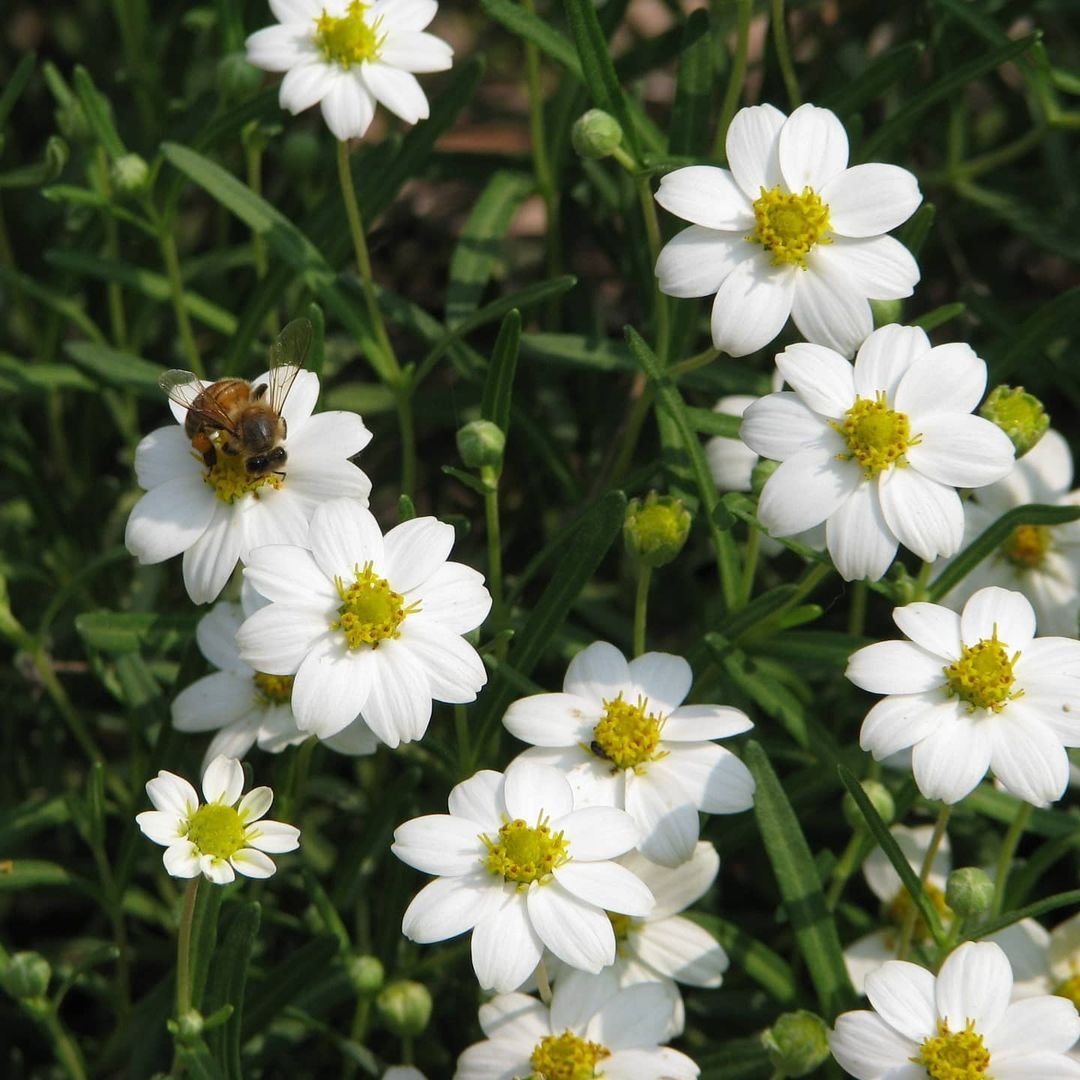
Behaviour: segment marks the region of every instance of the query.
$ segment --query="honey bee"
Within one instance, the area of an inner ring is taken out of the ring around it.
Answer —
[[[312,337],[312,324],[306,319],[298,319],[288,324],[270,348],[268,380],[256,384],[241,378],[225,378],[207,385],[192,372],[179,369],[168,370],[159,377],[159,384],[172,401],[187,409],[185,432],[208,469],[217,465],[218,454],[240,459],[247,475],[253,479],[273,473],[284,475],[287,453],[283,443],[287,436],[287,425],[282,409],[299,372],[304,365]]]

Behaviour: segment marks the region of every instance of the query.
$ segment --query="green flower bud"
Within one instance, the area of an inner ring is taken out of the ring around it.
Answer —
[[[231,103],[240,103],[253,96],[258,91],[265,74],[248,62],[244,52],[235,52],[226,55],[218,61],[216,72],[217,89],[224,101]]]
[[[773,1067],[780,1076],[795,1078],[805,1076],[813,1071],[829,1058],[828,1027],[819,1016],[804,1010],[782,1014],[773,1025],[762,1033],[761,1042],[767,1052]]]
[[[359,955],[350,959],[348,966],[348,975],[351,984],[358,995],[374,995],[382,988],[385,980],[385,974],[383,964],[373,955]]]
[[[126,195],[137,195],[145,191],[149,185],[150,171],[146,160],[136,153],[129,153],[119,158],[111,166],[111,179],[118,191]]]
[[[189,1046],[201,1038],[205,1027],[204,1018],[198,1010],[192,1008],[184,1016],[166,1021],[166,1026],[180,1045]]]
[[[751,492],[759,497],[765,484],[779,466],[779,462],[759,457],[751,472]]]
[[[376,997],[376,1009],[387,1028],[399,1037],[414,1037],[422,1033],[428,1025],[432,1009],[432,999],[429,991],[424,985],[408,980],[398,980],[385,986]]]
[[[57,127],[61,135],[70,142],[89,143],[93,138],[93,132],[81,103],[77,98],[72,97],[56,108],[55,115]]]
[[[949,908],[960,917],[966,919],[983,914],[990,910],[994,898],[995,888],[993,880],[984,870],[978,867],[962,867],[951,872],[947,880],[945,901]]]
[[[7,992],[20,1001],[27,1001],[43,998],[46,993],[51,977],[51,968],[47,960],[37,952],[26,951],[13,954],[0,976],[0,981]]]
[[[286,169],[292,177],[305,177],[310,175],[318,165],[321,148],[319,138],[311,131],[297,129],[289,132],[283,141],[283,158]]]
[[[900,322],[903,309],[903,301],[898,299],[890,300],[869,300],[875,328],[894,323]]]
[[[572,127],[571,138],[574,149],[580,157],[588,159],[600,159],[612,155],[622,142],[622,130],[618,121],[611,115],[600,109],[591,109],[578,118]]]
[[[1018,458],[1030,451],[1050,427],[1050,419],[1040,400],[1020,387],[1010,387],[999,384],[988,396],[979,411],[980,415],[1001,428],[1013,443]]]
[[[679,553],[687,540],[692,518],[680,500],[670,496],[662,496],[653,491],[643,500],[634,498],[628,506],[624,522],[623,533],[627,551],[644,565],[654,568],[669,564]]]
[[[475,420],[458,429],[456,440],[459,453],[464,463],[470,468],[479,469],[485,467],[498,468],[502,462],[505,445],[505,435],[494,422],[483,420]]]
[[[869,779],[861,782],[862,789],[883,821],[887,825],[891,823],[895,814],[895,802],[888,788],[879,781]],[[858,831],[866,828],[866,821],[850,793],[845,793],[842,802],[842,807],[845,819],[853,830]]]

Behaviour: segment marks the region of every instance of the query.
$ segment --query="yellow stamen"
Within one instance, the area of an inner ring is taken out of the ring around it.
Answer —
[[[963,1031],[951,1033],[946,1020],[938,1020],[938,1034],[923,1041],[918,1056],[911,1058],[912,1062],[925,1068],[931,1080],[977,1080],[987,1076],[991,1058],[980,1034],[974,1031],[974,1021],[969,1019]]]
[[[419,609],[418,602],[405,607],[403,595],[392,590],[387,580],[374,573],[369,561],[363,567],[354,569],[354,581],[347,586],[341,577],[334,580],[342,602],[338,609],[338,618],[329,625],[331,629],[342,631],[351,650],[365,645],[375,647],[384,639],[400,637],[399,626],[407,615]]]
[[[526,886],[535,881],[542,883],[549,879],[554,869],[569,861],[569,845],[562,832],[552,834],[546,820],[539,820],[536,826],[530,826],[522,819],[513,819],[503,824],[495,840],[483,833],[480,838],[488,851],[485,863],[488,870],[506,881]]]
[[[943,668],[947,681],[946,693],[955,695],[968,704],[968,711],[973,713],[977,707],[1000,712],[1010,700],[1020,697],[1023,691],[1013,691],[1015,679],[1014,666],[1020,655],[1019,650],[1010,658],[1003,644],[996,638],[996,626],[992,639],[984,639],[972,646],[963,645],[960,659]]]
[[[762,186],[760,196],[753,203],[756,226],[754,232],[746,239],[759,243],[771,253],[773,265],[794,264],[806,269],[806,257],[815,244],[827,244],[833,242],[827,234],[830,229],[829,208],[813,190],[806,186],[801,194],[783,192],[778,185],[769,191]]]
[[[891,466],[906,467],[907,462],[904,456],[910,447],[919,443],[922,436],[911,436],[909,419],[906,414],[890,409],[883,392],[874,399],[857,398],[854,404],[846,413],[843,421],[830,421],[830,425],[846,440],[849,453],[838,455],[841,460],[855,460],[869,480]]]
[[[352,0],[344,17],[330,16],[325,9],[315,21],[315,43],[327,61],[336,63],[347,69],[356,64],[377,59],[386,36],[377,34],[381,18],[370,24],[366,21],[366,14],[372,5]]]
[[[592,741],[590,748],[595,755],[611,762],[616,769],[639,768],[648,762],[666,756],[666,752],[657,752],[663,721],[660,716],[647,712],[648,700],[640,697],[635,705],[625,702],[621,692],[616,699],[604,701],[604,715],[594,728]]]
[[[601,1044],[586,1041],[567,1029],[560,1036],[551,1035],[543,1037],[534,1049],[529,1061],[534,1071],[533,1077],[545,1080],[592,1080],[599,1075],[596,1070],[597,1063],[610,1056],[611,1051]]]

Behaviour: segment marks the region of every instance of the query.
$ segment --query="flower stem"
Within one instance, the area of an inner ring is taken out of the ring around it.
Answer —
[[[177,1017],[181,1022],[192,1009],[191,956],[191,940],[193,919],[198,890],[202,875],[200,874],[189,880],[185,890],[177,942],[177,964],[176,987]]]
[[[77,1046],[72,1040],[61,1024],[54,1009],[50,1008],[44,1014],[42,1020],[52,1042],[55,1055],[72,1080],[86,1080],[87,1073]]]
[[[639,562],[637,577],[633,629],[633,651],[635,657],[642,655],[645,651],[648,592],[652,574],[652,567]]]
[[[720,351],[711,345],[704,351],[675,364],[670,369],[673,376],[677,377],[698,369],[710,363],[720,355]]]
[[[802,103],[789,45],[784,11],[785,5],[784,0],[772,0],[771,27],[777,56],[791,111],[795,110]]]
[[[858,636],[863,633],[867,609],[868,588],[864,580],[854,582],[848,621],[848,634]]]
[[[748,604],[752,595],[760,546],[761,533],[755,528],[750,528],[745,547],[739,597],[739,604],[740,608]]]
[[[157,223],[159,244],[166,272],[178,328],[186,356],[193,372],[200,377],[205,377],[205,373],[183,297],[183,283],[175,241],[171,225],[158,218]]]
[[[942,803],[929,844],[925,853],[919,876],[920,886],[924,886],[927,880],[935,858],[943,839],[952,808],[949,804]],[[912,900],[901,929],[897,952],[897,959],[906,960],[909,954],[914,930],[918,915],[918,909]]]
[[[490,466],[485,466],[482,475],[486,483],[486,492],[484,496],[486,535],[488,562],[488,587],[492,597],[491,623],[496,633],[503,628],[504,612],[504,602],[502,572],[502,557],[498,494],[498,477],[495,469]],[[505,659],[508,642],[501,639],[496,644],[496,658],[501,661]]]
[[[735,51],[724,97],[714,147],[714,156],[723,157],[725,153],[726,134],[736,110],[746,74],[749,43],[749,35],[753,6],[752,0],[737,0],[738,8],[737,37]]]
[[[1007,880],[1018,843],[1029,822],[1033,809],[1032,805],[1022,801],[1001,845],[995,869],[995,889],[989,918],[993,919],[1001,914],[1004,906]]]

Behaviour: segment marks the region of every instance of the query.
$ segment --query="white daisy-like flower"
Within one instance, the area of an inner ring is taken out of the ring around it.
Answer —
[[[1048,993],[1067,998],[1080,1008],[1080,914],[1075,914],[1048,931],[1033,919],[1025,919],[1007,929],[1013,930],[1022,926],[1024,933],[1014,935],[1018,947],[1010,955],[1015,980],[1013,990],[1014,1000]],[[1080,1058],[1080,1048],[1076,1048],[1072,1056]]]
[[[410,125],[429,116],[429,102],[414,73],[440,72],[451,68],[453,50],[446,42],[424,31],[438,11],[434,0],[272,0],[269,5],[279,24],[254,32],[246,41],[248,62],[264,70],[286,73],[279,94],[280,105],[294,115],[320,103],[323,119],[338,140],[364,136],[379,103]]]
[[[472,701],[487,679],[479,654],[461,635],[481,625],[492,601],[479,572],[447,559],[454,541],[454,528],[429,516],[406,521],[383,536],[372,514],[353,500],[335,499],[320,506],[311,518],[310,549],[284,545],[262,547],[251,554],[244,576],[271,603],[248,618],[237,634],[240,656],[258,671],[293,676],[292,707],[299,729],[326,739],[343,731],[359,714],[375,736],[391,747],[423,737],[430,719],[432,702],[464,703]]]
[[[1067,1055],[1080,1035],[1080,1018],[1071,1000],[1045,995],[1009,1003],[1014,978],[1007,957],[1000,947],[990,942],[966,942],[948,956],[937,975],[909,962],[890,961],[866,978],[866,992],[874,1011],[851,1011],[839,1016],[829,1042],[834,1057],[855,1080],[915,1080],[920,1077],[1008,1080],[1025,1080],[1080,1077],[1080,1065]]]
[[[752,487],[752,474],[760,456],[740,439],[721,436],[714,436],[707,441],[705,449],[707,463],[714,482],[720,491],[750,492]],[[760,399],[754,395],[729,395],[719,399],[714,407],[714,411],[722,414],[741,418],[749,406]]]
[[[692,669],[683,657],[653,651],[629,661],[611,644],[597,641],[576,655],[567,669],[562,692],[533,695],[514,702],[505,713],[503,723],[514,736],[535,745],[516,759],[553,765],[568,776],[578,804],[625,808],[641,829],[639,849],[648,859],[673,867],[691,858],[699,837],[699,811],[714,814],[736,813],[752,807],[755,783],[747,767],[731,752],[711,741],[747,732],[753,724],[741,710],[721,705],[681,705],[692,685]]]
[[[614,1080],[694,1080],[701,1072],[689,1056],[661,1044],[668,1038],[666,1006],[662,988],[657,984],[643,984],[625,988],[597,1007],[556,986],[549,1009],[534,998],[518,993],[504,994],[480,1006],[480,1025],[488,1039],[467,1048],[460,1057],[453,1080],[513,1080],[518,1077],[573,1077],[600,1076]]]
[[[757,516],[773,536],[793,536],[825,521],[827,547],[840,574],[847,580],[880,578],[889,567],[901,543],[927,562],[957,552],[963,539],[964,511],[956,488],[982,488],[1007,474],[1015,457],[1012,444],[1000,428],[972,413],[985,392],[986,364],[964,343],[932,347],[924,330],[890,324],[871,333],[852,364],[830,348],[802,343],[790,346],[775,361],[791,391],[771,394],[748,408],[741,429],[743,440],[758,454],[782,462],[763,487]]]
[[[219,670],[198,680],[182,690],[173,701],[171,711],[174,728],[185,733],[217,732],[205,752],[204,767],[218,755],[242,759],[254,744],[265,752],[278,753],[311,737],[297,726],[291,703],[293,676],[270,675],[255,670],[240,657],[235,637],[246,615],[266,604],[249,600],[255,590],[245,590],[245,606],[221,601],[197,623],[196,639],[203,656]],[[339,752],[354,755],[373,754],[379,742],[359,717],[341,732],[324,740],[325,745]]]
[[[177,424],[150,432],[136,447],[135,468],[139,484],[147,491],[133,508],[126,526],[125,543],[141,564],[154,564],[183,553],[183,575],[188,594],[195,604],[216,600],[239,560],[246,562],[252,549],[265,544],[306,544],[311,514],[323,500],[341,495],[366,503],[372,485],[365,473],[349,460],[369,443],[371,435],[358,415],[340,410],[312,415],[319,393],[319,379],[313,372],[299,371],[280,413],[287,424],[287,462],[283,470],[252,477],[234,466],[239,459],[219,453],[216,465],[208,468],[184,431],[187,409],[170,401]],[[269,372],[254,380],[255,385],[269,384]]]
[[[576,1000],[592,1002],[597,1010],[622,988],[642,983],[658,983],[666,987],[672,1003],[669,1037],[681,1035],[685,1024],[685,1012],[677,984],[713,989],[720,986],[730,961],[724,949],[704,928],[679,914],[699,899],[710,888],[719,871],[719,857],[712,844],[699,841],[690,859],[674,869],[652,862],[636,851],[619,858],[619,863],[629,869],[647,885],[657,901],[655,907],[643,919],[608,913],[617,937],[616,962],[594,974],[554,963],[550,972],[552,981],[566,993],[572,992]]]
[[[1032,603],[1043,633],[1076,637],[1080,612],[1080,521],[1057,525],[1021,525],[1014,529],[1001,546],[976,566],[943,599],[948,606],[959,608],[976,590],[993,584],[1023,592]],[[1067,443],[1059,432],[1049,429],[1033,449],[1017,460],[1006,477],[977,491],[965,504],[965,546],[1005,513],[1018,506],[1035,503],[1057,506],[1080,506],[1080,490],[1070,490],[1073,480],[1073,459]]]
[[[519,987],[535,969],[546,947],[565,963],[593,973],[615,961],[616,938],[607,910],[642,918],[655,904],[650,890],[631,871],[611,861],[635,846],[639,829],[625,812],[607,807],[576,807],[569,783],[555,768],[527,763],[512,764],[503,774],[485,769],[451,789],[448,815],[427,815],[397,827],[391,851],[410,866],[438,877],[419,892],[404,913],[402,928],[407,938],[427,944],[472,931],[472,961],[481,986],[503,992]]]
[[[295,850],[299,845],[300,830],[291,825],[263,818],[274,800],[270,787],[256,787],[241,798],[244,781],[243,769],[237,760],[220,755],[211,762],[203,775],[202,788],[205,804],[200,805],[198,793],[187,780],[163,770],[145,786],[155,810],[141,812],[135,817],[141,831],[154,842],[166,847],[162,860],[170,876],[190,879],[201,873],[216,885],[232,882],[237,872],[251,878],[268,878],[277,869],[267,853],[278,854]]]
[[[1061,798],[1069,779],[1069,763],[1065,748],[1080,746],[1080,642],[1059,637],[1035,637],[1036,623],[1032,605],[1019,593],[990,586],[971,596],[960,615],[941,605],[920,602],[893,609],[893,621],[910,640],[883,641],[853,652],[845,675],[861,689],[888,696],[874,705],[863,722],[859,744],[878,760],[911,746],[912,770],[923,797],[955,803],[970,793],[990,769],[1010,793],[1037,806]]]
[[[914,258],[899,241],[885,234],[905,221],[922,202],[915,175],[894,165],[870,163],[848,167],[848,138],[833,112],[805,103],[788,117],[770,104],[742,108],[731,121],[725,142],[730,170],[705,165],[680,168],[663,177],[655,199],[669,212],[692,223],[663,247],[655,267],[661,290],[677,298],[713,295],[712,336],[715,347],[735,357],[751,353],[773,341],[790,315],[804,338],[850,356],[874,327],[869,301],[909,297],[921,274]]]

